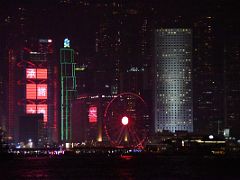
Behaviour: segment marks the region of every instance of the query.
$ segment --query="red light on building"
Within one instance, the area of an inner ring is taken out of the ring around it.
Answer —
[[[27,68],[26,71],[26,79],[47,79],[47,69],[45,68],[46,69],[42,68],[36,68],[38,69],[32,68]]]
[[[31,68],[27,68],[26,71],[26,78],[29,79],[36,79],[36,69]]]
[[[36,84],[26,84],[26,99],[36,99]]]
[[[47,79],[47,69],[44,69],[40,68],[42,69],[38,68],[37,71],[37,79]]]
[[[89,122],[92,123],[96,123],[97,121],[97,107],[93,106],[92,106],[90,107],[89,108],[89,116],[88,114],[89,118]]]
[[[47,99],[47,84],[38,84],[37,87],[37,99]]]
[[[47,113],[47,108],[48,110],[47,104],[40,104],[38,105],[37,106],[37,112],[38,114],[42,113],[44,118],[43,121],[46,122],[47,122],[47,116],[48,118]]]
[[[36,112],[36,104],[27,104],[26,107],[26,114],[36,114],[37,110]]]
[[[44,122],[47,122],[47,116],[48,118],[47,113],[47,108],[48,110],[47,104],[38,104],[40,105],[32,104],[27,104],[26,107],[26,114],[43,114],[44,120],[43,118]]]

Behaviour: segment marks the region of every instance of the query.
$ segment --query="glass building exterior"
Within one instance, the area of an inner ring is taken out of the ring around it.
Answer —
[[[170,29],[159,29],[155,30],[155,35],[154,37],[155,41],[154,60],[155,58],[154,65],[155,69],[154,76],[155,81],[154,86],[154,108],[155,132],[161,132],[165,130],[172,132],[179,131],[185,131],[192,132],[193,130],[192,93],[192,33],[191,29],[181,28],[174,28]]]

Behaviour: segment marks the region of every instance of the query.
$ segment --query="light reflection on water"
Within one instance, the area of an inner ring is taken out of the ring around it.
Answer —
[[[49,166],[48,161],[48,157],[26,157],[26,158],[21,160],[23,161],[18,163],[20,164],[17,167],[17,172],[16,176],[20,178],[29,179],[47,179],[49,176],[48,170]]]
[[[0,163],[0,169],[1,179],[167,179],[176,179],[183,178],[181,179],[198,178],[204,176],[213,178],[235,177],[233,178],[239,177],[237,166],[230,166],[233,164],[238,163],[240,159],[212,159],[181,157],[150,157],[144,158],[140,156],[123,155],[118,157],[104,157],[100,156],[94,157],[90,156],[86,157],[34,157],[11,159]]]
[[[29,169],[25,170],[21,170],[20,175],[19,173],[20,177],[25,178],[36,178],[40,179],[38,178],[44,179],[42,178],[47,178],[49,177],[48,172],[44,169],[34,170],[36,169],[32,170]]]
[[[132,180],[135,178],[133,178],[134,176],[133,167],[131,168],[127,165],[120,168],[117,168],[116,170],[121,178],[128,179],[128,180]],[[134,157],[131,155],[121,155],[120,157],[123,161],[122,163],[124,164],[129,162],[127,161],[131,161]]]
[[[134,157],[131,155],[122,155],[121,158],[125,160],[130,160]]]

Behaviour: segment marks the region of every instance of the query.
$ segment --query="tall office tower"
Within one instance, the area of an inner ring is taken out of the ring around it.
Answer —
[[[155,132],[160,132],[166,130],[173,132],[181,130],[186,131],[193,132],[192,105],[192,33],[191,29],[172,28],[170,29],[159,29],[155,30],[155,49],[154,53],[155,63],[155,71],[154,76],[155,80],[154,97],[154,108],[155,128]]]
[[[43,58],[47,60],[46,66],[47,70],[47,80],[48,78],[47,85],[48,95],[47,99],[48,109],[48,133],[48,137],[50,137],[51,141],[56,142],[60,141],[59,140],[59,126],[58,122],[59,112],[59,90],[58,92],[59,86],[59,82],[58,65],[57,60],[54,56],[53,42],[52,39],[39,39],[38,46],[38,51],[42,54]]]
[[[90,94],[94,91],[93,88],[94,85],[92,79],[95,72],[92,68],[91,63],[95,61],[93,59],[92,57],[80,58],[77,57],[77,53],[75,49],[75,57],[76,67],[75,71],[76,75],[76,86],[77,93],[78,95],[87,94],[89,93]]]
[[[8,119],[6,127],[7,129],[7,135],[9,138],[10,139],[15,139],[16,142],[18,139],[18,120],[17,122],[18,109],[16,103],[17,105],[17,97],[16,88],[17,86],[16,81],[17,72],[16,74],[17,62],[17,53],[13,49],[9,49],[8,54],[8,115],[7,119]]]
[[[128,23],[132,25],[131,28],[123,28],[122,45],[122,52],[124,52],[122,55],[122,69],[121,78],[124,79],[121,83],[121,92],[127,91],[134,92],[140,95],[145,96],[149,96],[149,89],[151,89],[152,81],[150,77],[151,71],[150,72],[151,67],[152,51],[151,45],[152,39],[152,24],[150,20],[147,16],[142,15],[139,11],[134,9],[133,12],[129,11],[125,12],[126,17],[123,21],[123,27],[128,27]],[[130,79],[130,84],[129,82]]]
[[[3,73],[5,77],[6,81],[6,97],[7,107],[6,112],[7,116],[6,125],[7,135],[9,138],[9,140],[17,140],[18,134],[18,128],[17,111],[19,110],[16,105],[17,103],[17,98],[16,91],[17,85],[16,81],[17,73],[16,75],[17,69],[17,65],[18,53],[20,45],[19,41],[25,34],[26,26],[26,9],[20,6],[18,8],[13,6],[9,7],[8,11],[3,10],[7,7],[1,6],[5,8],[1,9],[2,17],[4,17],[4,21],[1,22],[1,42],[0,44],[1,48],[0,53],[1,59],[7,59],[3,61],[0,69]]]
[[[228,28],[225,33],[224,62],[224,72],[225,94],[225,122],[226,127],[230,129],[230,134],[231,136],[240,137],[240,113],[239,109],[240,105],[240,54],[240,42],[239,27],[234,26],[230,25],[233,27],[226,27]]]
[[[151,94],[152,84],[153,86],[153,81],[151,77],[152,73],[151,71],[152,67],[152,58],[153,60],[152,53],[152,49],[153,35],[152,37],[153,31],[153,23],[150,17],[146,16],[143,19],[142,25],[141,26],[140,37],[141,41],[140,44],[141,54],[140,59],[142,59],[141,68],[143,72],[143,86],[142,88],[144,92],[143,96]]]
[[[137,93],[143,92],[143,89],[150,89],[149,85],[151,81],[147,80],[150,73],[151,51],[152,51],[151,46],[151,23],[150,19],[147,14],[142,13],[138,7],[133,7],[129,8],[124,6],[124,9],[121,5],[117,8],[113,9],[109,9],[109,15],[104,17],[101,21],[98,29],[96,33],[96,45],[97,61],[101,62],[98,68],[103,67],[102,73],[105,71],[108,76],[110,72],[112,72],[112,77],[109,82],[111,89],[111,94],[117,94],[124,91],[130,91],[134,88],[128,87],[128,83],[123,80],[130,76],[129,73],[132,74],[137,71],[142,73],[135,73],[135,75],[141,74],[143,73],[144,77],[138,77],[139,80],[143,82],[141,86],[135,88]],[[111,69],[111,71],[108,71],[105,69]],[[107,79],[105,76],[105,82]],[[131,24],[131,27],[128,25]]]
[[[19,138],[19,129],[22,121],[28,116],[32,114],[43,114],[43,118],[41,123],[43,128],[41,133],[42,135],[38,143],[53,143],[58,141],[57,132],[57,117],[53,115],[57,114],[57,99],[54,99],[56,90],[53,84],[56,84],[54,77],[55,76],[54,71],[56,64],[53,57],[52,39],[38,39],[40,40],[32,39],[34,40],[26,41],[30,44],[26,44],[21,47],[14,48],[9,50],[9,55],[8,60],[9,64],[8,81],[8,115],[7,132],[14,142],[18,142]],[[39,115],[34,117],[40,117]]]
[[[194,127],[196,132],[206,134],[210,133],[219,134],[223,125],[224,113],[223,78],[223,49],[221,46],[222,42],[219,41],[223,39],[220,35],[219,28],[217,28],[217,20],[213,17],[202,17],[196,20],[195,20],[193,32],[194,30],[193,43],[194,48],[193,55],[194,59],[193,64],[193,86],[194,108]]]
[[[115,16],[111,17],[109,17],[109,19],[106,18],[101,22],[100,23],[98,31],[96,33],[96,45],[97,63],[95,67],[96,68],[95,83],[96,88],[97,93],[101,92],[109,94],[118,94],[120,90],[119,91],[120,71],[120,57],[121,37],[121,33],[120,29],[121,23],[119,18]]]
[[[0,74],[0,127],[4,129],[5,131],[6,127],[6,119],[5,114],[6,116],[5,112],[6,114],[5,100],[5,96],[4,98],[5,93],[4,82],[2,74]]]
[[[70,40],[66,38],[64,41],[64,48],[60,48],[60,55],[61,75],[61,141],[66,142],[68,142],[72,140],[72,117],[71,112],[72,114],[71,105],[72,101],[75,99],[76,93],[76,84],[75,67],[76,65],[74,61],[74,50],[70,48]]]
[[[8,76],[13,76],[12,80],[9,84],[10,92],[12,92],[9,103],[13,108],[18,104],[17,110],[12,112],[17,115],[16,119],[13,121],[18,125],[14,127],[19,131],[21,126],[21,122],[26,118],[27,122],[27,116],[34,114],[43,114],[43,118],[40,127],[44,127],[41,130],[41,139],[39,143],[43,144],[48,143],[55,143],[58,141],[57,130],[57,118],[56,116],[58,108],[57,109],[56,88],[56,82],[54,69],[56,69],[56,62],[53,57],[53,52],[52,39],[40,39],[38,40],[34,39],[29,41],[29,45],[27,44],[24,48],[20,50],[20,54],[17,55],[16,72],[17,74]],[[18,92],[12,87],[17,86]],[[15,73],[14,71],[10,71],[9,74]],[[14,138],[14,139],[18,139],[18,136]],[[17,82],[17,85],[12,84]],[[34,116],[38,118],[41,116]]]
[[[52,87],[52,83],[54,83],[53,78],[53,63],[54,59],[52,59],[52,39],[40,39],[36,45],[38,46],[37,51],[30,50],[25,52],[23,56],[28,57],[28,62],[24,62],[25,58],[20,62],[19,66],[25,66],[24,71],[25,69],[25,82],[20,80],[22,84],[25,84],[26,92],[26,114],[43,114],[43,118],[44,132],[41,133],[45,136],[44,143],[57,141],[56,136],[53,140],[53,131],[57,132],[56,130],[57,126],[56,119],[54,119],[54,110],[57,111],[57,107],[53,107],[54,103],[53,98],[54,94],[54,90]],[[43,48],[44,45],[47,48]]]

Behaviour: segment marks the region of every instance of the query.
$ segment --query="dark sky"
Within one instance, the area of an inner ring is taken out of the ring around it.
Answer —
[[[16,17],[24,17],[25,32],[30,36],[45,37],[54,37],[55,41],[59,41],[65,37],[68,37],[72,39],[76,39],[75,46],[80,48],[83,53],[90,53],[94,52],[95,34],[98,25],[102,18],[107,17],[114,8],[104,8],[105,4],[111,5],[110,1],[96,0],[70,0],[71,3],[67,4],[62,4],[63,0],[16,0],[0,0],[0,27],[8,16],[12,17],[11,22],[15,24]],[[136,9],[140,12],[151,18],[155,18],[156,21],[163,16],[167,17],[174,16],[182,16],[186,19],[202,15],[213,15],[218,16],[220,21],[225,21],[225,19],[229,19],[232,21],[240,22],[238,17],[240,6],[239,0],[165,0],[130,0],[128,1],[118,1],[123,3],[123,7],[121,11],[125,9]],[[26,10],[23,14],[19,14],[18,8],[25,8]],[[83,6],[84,2],[89,2],[91,6]],[[119,2],[116,0],[112,0],[112,2]],[[101,8],[97,7],[101,3]]]

